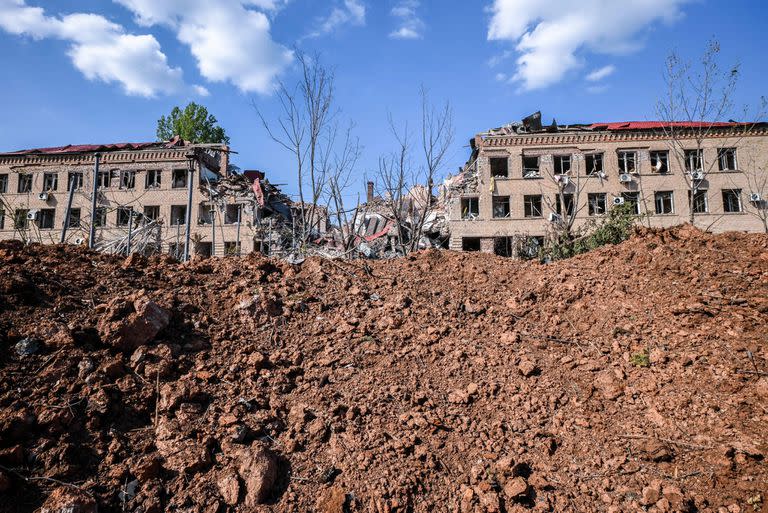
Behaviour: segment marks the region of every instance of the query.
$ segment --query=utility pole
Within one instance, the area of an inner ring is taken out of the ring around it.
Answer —
[[[184,262],[189,261],[190,253],[190,247],[192,216],[193,188],[194,184],[195,162],[195,152],[191,156],[187,154],[189,171],[188,174],[188,197],[186,217],[186,228],[184,252]]]
[[[214,205],[211,205],[211,214],[212,236],[212,241],[211,256],[214,257],[216,256],[216,236],[215,232],[216,218],[216,213]]]
[[[127,248],[126,255],[129,256],[131,255],[132,238],[133,228],[133,221],[134,215],[133,208],[129,206],[129,222],[128,229]]]
[[[93,175],[91,206],[91,211],[90,228],[88,245],[89,249],[93,249],[95,245],[96,231],[96,226],[95,222],[96,218],[97,202],[97,193],[99,180],[100,154],[96,152]]]
[[[61,232],[60,243],[63,244],[66,239],[66,233],[69,226],[70,216],[74,193],[77,181],[76,175],[72,175],[66,210],[65,211],[64,223]]]
[[[241,256],[240,241],[240,229],[241,225],[240,220],[238,220],[237,225],[236,246],[237,252],[237,256]]]

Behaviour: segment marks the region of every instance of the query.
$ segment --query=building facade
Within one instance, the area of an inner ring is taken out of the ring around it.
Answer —
[[[449,178],[446,183],[450,200],[447,205],[451,236],[450,248],[456,250],[493,252],[507,255],[513,252],[514,240],[524,238],[541,244],[557,223],[572,222],[575,229],[600,218],[617,205],[628,204],[647,226],[667,227],[690,221],[692,208],[694,223],[697,227],[715,232],[734,231],[768,232],[766,217],[768,146],[768,127],[764,124],[719,123],[715,124],[635,122],[542,127],[524,122],[476,135],[471,142],[471,158],[458,176]]]
[[[88,244],[93,223],[94,247],[111,252],[125,252],[130,238],[131,250],[147,253],[163,251],[181,259],[185,253],[186,227],[190,225],[190,255],[217,256],[246,253],[258,248],[259,242],[254,235],[259,213],[252,195],[217,194],[218,185],[229,178],[229,149],[223,145],[197,145],[174,139],[170,142],[57,147],[0,154],[0,239],[18,239],[34,242]],[[94,177],[96,183],[94,212]]]

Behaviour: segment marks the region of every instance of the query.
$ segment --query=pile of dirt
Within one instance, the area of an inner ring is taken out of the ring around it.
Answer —
[[[0,245],[0,512],[134,512],[317,511],[321,513],[435,511],[487,512],[542,511],[685,511],[742,512],[768,510],[768,235],[710,235],[686,227],[642,232],[625,243],[545,266],[483,255],[432,251],[386,262],[306,260],[300,267],[255,256],[178,264],[161,257],[120,259],[71,247]]]

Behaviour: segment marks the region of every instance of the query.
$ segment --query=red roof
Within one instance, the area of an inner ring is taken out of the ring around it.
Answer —
[[[48,154],[65,154],[120,151],[129,150],[139,150],[153,148],[170,148],[178,145],[180,141],[176,140],[168,142],[151,142],[129,143],[119,143],[96,145],[68,145],[64,146],[30,149],[4,153],[0,153],[0,155]]]
[[[745,123],[731,122],[674,122],[652,121],[627,121],[623,122],[594,123],[588,127],[593,130],[621,131],[628,130],[646,130],[659,129],[667,127],[692,128],[724,127],[745,125]]]

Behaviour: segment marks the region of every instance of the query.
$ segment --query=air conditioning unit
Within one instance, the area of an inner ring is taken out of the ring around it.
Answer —
[[[561,216],[558,214],[553,212],[551,213],[550,213],[548,218],[549,222],[553,222],[551,223],[557,222],[561,220]]]
[[[618,206],[624,205],[625,203],[625,199],[622,197],[615,197],[613,200],[613,205]]]
[[[558,183],[562,184],[563,186],[567,186],[569,183],[569,177],[566,175],[555,175],[554,180]]]
[[[619,175],[619,182],[624,183],[628,183],[632,182],[632,176],[627,173],[623,173]]]
[[[83,238],[76,238],[74,242],[76,246],[77,245],[82,245],[85,243],[85,239]]]
[[[703,180],[704,178],[704,173],[701,171],[695,171],[691,173],[691,178],[694,180]]]
[[[30,210],[27,214],[27,219],[30,220],[34,221],[38,219],[39,213],[39,211],[37,210]]]
[[[49,193],[47,192],[42,192],[38,194],[38,199],[42,201],[46,201],[47,202],[49,198]]]
[[[757,203],[761,202],[762,200],[762,198],[760,194],[758,193],[751,193],[749,197],[750,201],[750,202]]]

